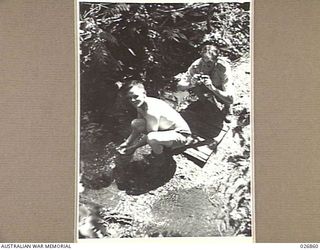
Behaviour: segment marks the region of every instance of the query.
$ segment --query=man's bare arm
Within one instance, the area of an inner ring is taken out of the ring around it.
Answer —
[[[119,146],[121,147],[125,147],[129,146],[139,137],[140,133],[135,132],[137,131],[132,131],[128,138],[125,140],[126,141]]]
[[[125,154],[129,154],[133,153],[136,149],[143,146],[147,144],[147,136],[145,135],[143,135],[136,143],[132,145],[127,147],[124,151]]]
[[[214,86],[213,85],[210,80],[210,84],[206,83],[205,84],[211,91],[217,99],[225,104],[229,104],[229,105],[233,103],[233,96],[227,91],[223,91],[218,89]]]
[[[223,90],[220,90],[215,87],[211,81],[210,77],[209,76],[205,76],[205,78],[203,82],[208,89],[211,90],[211,91],[218,100],[225,104],[229,104],[229,105],[233,103],[233,98],[232,83],[231,70],[229,66],[224,68],[224,72],[221,72],[222,76],[221,75],[222,78]]]
[[[225,104],[232,104],[233,102],[233,97],[227,93],[223,91],[216,89],[213,92],[213,93],[216,97],[218,99]]]
[[[196,82],[193,77],[196,73],[195,66],[194,67],[195,62],[192,64],[191,64],[187,71],[179,76],[183,76],[182,77],[178,83],[177,86],[177,90],[180,91],[184,91],[189,89],[195,87],[196,83]]]
[[[140,136],[142,132],[140,131],[139,131],[132,129],[131,133],[128,137],[118,148],[119,149],[121,149],[129,146]],[[143,119],[142,115],[138,112],[137,116],[138,120]]]

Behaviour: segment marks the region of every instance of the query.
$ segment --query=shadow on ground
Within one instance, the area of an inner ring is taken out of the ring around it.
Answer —
[[[165,162],[161,165],[157,164],[151,164],[146,160],[141,160],[129,162],[125,165],[121,164],[117,166],[114,170],[114,174],[115,180],[119,190],[125,190],[127,194],[133,195],[137,195],[141,194],[146,193],[159,187],[163,185],[167,182],[174,176],[176,169],[176,163],[171,156],[166,158]]]
[[[114,182],[116,183],[118,190],[124,190],[127,194],[134,195],[144,194],[161,186],[167,182],[174,176],[176,169],[176,163],[172,156],[168,156],[161,162],[150,161],[151,148],[147,145],[136,150],[136,152],[131,156],[121,156],[114,150],[108,150],[112,156],[112,158],[105,161],[101,161],[99,165],[93,162],[82,162],[86,164],[84,173],[81,181],[85,187],[96,190],[109,187]],[[100,159],[101,155],[96,157]]]
[[[217,136],[220,132],[223,126],[223,122],[226,116],[225,112],[220,110],[215,103],[212,103],[206,100],[198,101],[191,104],[184,110],[181,113],[182,117],[186,120],[190,127],[192,132],[204,138],[212,138]]]

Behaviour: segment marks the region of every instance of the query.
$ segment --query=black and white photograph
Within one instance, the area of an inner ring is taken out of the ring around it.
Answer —
[[[223,1],[170,3],[162,2],[139,2],[135,3],[96,1],[79,1],[77,5],[78,47],[78,115],[78,148],[78,239],[87,239],[169,237],[252,237],[254,230],[252,226],[254,217],[252,184],[253,180],[252,75],[252,1]]]

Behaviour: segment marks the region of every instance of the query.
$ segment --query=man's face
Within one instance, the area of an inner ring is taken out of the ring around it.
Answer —
[[[210,50],[210,48],[204,48],[201,53],[202,59],[204,62],[209,63],[214,63],[218,60],[217,59]]]
[[[146,93],[145,90],[138,86],[132,86],[134,87],[130,88],[127,95],[130,103],[135,107],[137,108],[141,106],[145,101],[146,97]]]

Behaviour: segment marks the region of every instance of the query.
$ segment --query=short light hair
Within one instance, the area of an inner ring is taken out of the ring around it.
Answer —
[[[127,94],[131,88],[136,86],[141,89],[145,91],[146,91],[144,86],[142,82],[137,80],[128,80],[127,82],[126,80],[121,88],[121,91],[125,94]]]

